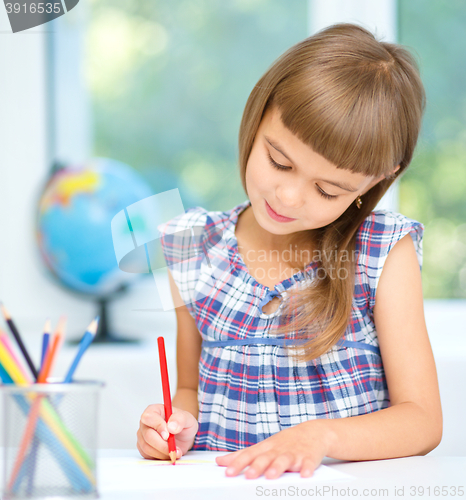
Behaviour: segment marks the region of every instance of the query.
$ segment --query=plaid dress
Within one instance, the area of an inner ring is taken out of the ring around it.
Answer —
[[[311,419],[352,417],[389,407],[390,401],[374,321],[373,311],[377,286],[388,251],[409,232],[415,245],[419,264],[422,270],[422,249],[423,225],[398,213],[383,210],[373,211],[359,227],[357,239],[357,262],[351,318],[344,336],[337,345],[319,358],[308,362],[296,362],[283,348],[283,339],[273,335],[289,289],[311,283],[318,269],[316,261],[311,262],[305,269],[278,283],[272,290],[256,281],[250,274],[238,250],[235,229],[239,214],[251,204],[248,200],[228,211],[209,212],[200,207],[189,208],[185,213],[158,227],[165,259],[180,293],[202,336],[202,350],[199,365],[199,427],[193,450],[232,451],[255,444],[284,429]],[[261,307],[275,296],[282,296],[278,310],[266,315]]]

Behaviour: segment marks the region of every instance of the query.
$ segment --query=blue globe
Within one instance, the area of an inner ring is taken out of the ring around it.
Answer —
[[[153,194],[151,189],[141,176],[124,163],[105,158],[96,158],[81,166],[70,166],[59,169],[51,176],[40,198],[37,223],[37,237],[40,253],[49,271],[66,287],[74,291],[98,297],[106,297],[136,278],[136,274],[129,274],[120,270],[116,259],[112,240],[111,221],[116,214],[128,206]]]

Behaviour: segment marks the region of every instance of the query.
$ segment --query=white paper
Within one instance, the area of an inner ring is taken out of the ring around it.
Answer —
[[[103,494],[111,492],[132,491],[142,491],[166,489],[190,489],[204,487],[224,487],[230,485],[246,484],[253,485],[267,484],[267,486],[293,483],[297,486],[314,483],[346,481],[354,477],[327,466],[321,465],[315,470],[312,478],[302,478],[299,473],[285,473],[279,478],[272,480],[261,477],[251,480],[245,478],[244,474],[234,477],[227,477],[225,473],[226,467],[218,466],[215,461],[215,457],[224,455],[226,453],[202,451],[190,452],[179,460],[173,465],[168,461],[145,460],[139,457],[112,458],[100,458],[98,464],[98,489]]]

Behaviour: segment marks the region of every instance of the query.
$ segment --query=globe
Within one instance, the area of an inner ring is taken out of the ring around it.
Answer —
[[[62,285],[69,289],[96,299],[106,299],[118,290],[126,287],[137,275],[123,272],[119,269],[114,250],[111,229],[111,221],[114,215],[128,206],[153,194],[151,188],[139,174],[124,163],[106,158],[95,158],[82,165],[61,167],[57,169],[48,180],[39,201],[37,224],[37,238],[40,254],[47,268]]]

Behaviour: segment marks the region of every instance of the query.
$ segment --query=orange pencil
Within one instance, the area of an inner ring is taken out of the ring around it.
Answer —
[[[43,395],[37,395],[31,407],[27,423],[16,459],[10,478],[8,488],[10,491],[12,489],[22,465],[26,455],[30,443],[33,439],[37,422],[39,415],[40,405]]]
[[[164,341],[164,337],[157,337],[159,355],[162,384],[164,404],[165,414],[165,420],[168,421],[172,413],[171,397],[170,392],[168,373],[165,349]],[[173,465],[176,461],[176,444],[174,435],[170,433],[168,439],[169,457]]]
[[[51,371],[52,365],[56,355],[58,349],[61,344],[63,338],[65,323],[66,319],[62,317],[60,319],[51,345],[48,346],[47,351],[45,355],[43,366],[41,366],[40,372],[37,379],[37,383],[46,383],[48,377]]]

